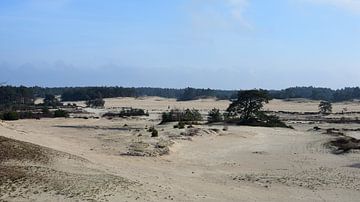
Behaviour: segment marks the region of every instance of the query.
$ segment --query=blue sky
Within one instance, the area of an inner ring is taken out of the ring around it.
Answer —
[[[229,89],[250,88],[269,88],[276,89],[294,86],[318,86],[336,88],[360,85],[360,0],[172,0],[0,0],[0,80],[13,85],[69,86],[104,85],[178,87],[192,86]]]

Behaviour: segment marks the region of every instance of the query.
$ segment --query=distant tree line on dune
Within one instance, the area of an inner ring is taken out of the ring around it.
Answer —
[[[18,87],[4,86],[0,86],[0,110],[8,109],[12,109],[15,105],[19,108],[22,106],[26,105],[30,105],[34,103],[35,97],[33,92],[31,88],[29,88],[22,86]]]
[[[235,91],[218,90],[208,89],[198,89],[187,87],[189,88],[184,89],[182,94],[178,97],[175,97],[179,100],[177,101],[188,101],[203,98],[214,97],[218,99],[229,99],[237,92]]]
[[[82,101],[93,100],[101,98],[125,97],[135,97],[136,95],[136,90],[135,88],[113,87],[73,87],[75,88],[70,88],[64,89],[64,91],[61,95],[62,102],[63,101]]]
[[[163,88],[147,88],[143,87],[137,88],[113,87],[69,87],[55,88],[27,87],[21,86],[17,87],[11,86],[0,86],[0,108],[7,108],[10,106],[19,106],[33,104],[36,97],[40,97],[44,98],[50,95],[61,95],[61,101],[84,101],[93,100],[101,98],[124,97],[157,96],[168,98],[173,98],[182,101],[193,100],[201,98],[212,97],[227,100],[237,98],[237,91],[229,90],[200,89],[192,88],[179,89]],[[302,98],[314,100],[321,100],[333,102],[345,101],[355,99],[360,99],[360,88],[358,87],[333,90],[329,88],[303,87],[295,87],[282,90],[272,90],[268,91],[271,97],[277,99],[281,99]]]
[[[181,96],[184,92],[184,89],[165,88],[159,88],[143,87],[139,87],[141,88],[136,88],[136,92],[137,96],[155,96],[167,98],[177,98]]]
[[[334,102],[346,101],[356,99],[360,99],[360,88],[358,87],[349,88],[351,87],[335,90],[328,88],[305,87],[292,87],[294,88],[289,88],[282,90],[280,90],[270,91],[270,94],[273,98],[278,99],[304,98],[306,99],[317,100],[322,100]]]

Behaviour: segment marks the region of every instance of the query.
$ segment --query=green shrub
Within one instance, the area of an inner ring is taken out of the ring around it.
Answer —
[[[158,137],[158,132],[153,126],[149,128],[148,131],[149,132],[151,133],[151,137]]]
[[[59,109],[54,112],[54,116],[55,118],[64,117],[66,118],[69,117],[69,113],[68,112],[64,110]]]
[[[105,101],[101,98],[97,98],[99,99],[88,100],[87,99],[86,104],[88,107],[92,107],[96,108],[100,107],[100,108],[104,107],[105,103]]]
[[[210,123],[221,122],[223,121],[223,117],[222,114],[221,114],[219,109],[214,108],[214,110],[213,108],[210,112],[209,110],[208,117],[208,122]]]
[[[31,119],[36,118],[36,115],[30,111],[27,111],[18,113],[19,115],[19,119]]]
[[[153,129],[151,133],[151,137],[158,137],[158,131],[155,129]]]
[[[202,121],[202,117],[199,111],[195,109],[189,110],[191,109],[187,109],[184,111],[179,110],[175,109],[173,109],[169,112],[164,112],[162,115],[162,122],[160,123],[175,122],[179,121],[184,122],[189,122],[187,123],[193,122]]]
[[[18,113],[14,111],[10,111],[12,112],[6,112],[2,114],[2,119],[4,120],[8,120],[10,121],[15,120],[19,120],[19,118],[20,118]]]
[[[149,116],[149,115],[148,111],[144,112],[146,111],[142,109],[130,108],[124,108],[118,113],[114,113],[110,112],[103,115],[103,117],[123,117],[140,116]]]
[[[178,128],[180,129],[184,129],[185,127],[185,123],[181,121],[181,122],[178,123]]]

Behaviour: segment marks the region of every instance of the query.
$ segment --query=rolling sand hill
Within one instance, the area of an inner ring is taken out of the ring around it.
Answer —
[[[97,116],[106,111],[115,110],[119,107],[132,107],[146,109],[150,112],[150,117],[83,119],[76,118],[58,119],[24,120],[0,123],[0,201],[160,201],[358,201],[360,197],[360,152],[354,151],[339,155],[333,153],[326,143],[335,138],[334,134],[326,134],[326,128],[353,129],[360,128],[360,124],[354,124],[307,123],[293,120],[292,125],[295,129],[230,126],[227,131],[223,131],[223,125],[202,125],[184,129],[174,129],[173,124],[157,125],[160,121],[160,113],[171,108],[199,108],[203,114],[215,107],[225,110],[228,105],[227,101],[204,100],[181,102],[169,99],[151,97],[142,99],[126,98],[106,99],[106,110],[87,110]],[[265,107],[270,111],[310,112],[317,111],[318,102],[310,101],[284,101],[274,100]],[[335,113],[346,107],[350,111],[360,111],[360,105],[354,102],[334,104]],[[159,137],[151,138],[147,129],[153,125],[159,132]],[[357,136],[356,129],[348,132],[353,137]],[[314,126],[318,126],[321,130],[313,130]]]

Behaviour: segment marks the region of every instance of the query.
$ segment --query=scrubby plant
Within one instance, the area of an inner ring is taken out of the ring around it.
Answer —
[[[215,109],[210,110],[208,114],[208,122],[211,123],[220,122],[224,120],[222,114],[221,114],[219,109],[213,108]]]
[[[189,110],[191,109],[187,109],[184,111],[179,110],[175,109],[173,109],[168,112],[164,112],[162,115],[162,122],[160,123],[175,122],[179,121],[189,123],[194,123],[200,121],[202,121],[202,117],[199,111],[195,109]]]
[[[319,105],[319,112],[322,114],[328,114],[332,112],[332,104],[330,102],[326,101],[321,101]]]
[[[140,116],[149,116],[149,115],[148,111],[144,112],[146,111],[142,109],[130,108],[123,108],[120,112],[116,113],[110,112],[103,115],[105,117],[123,117]]]
[[[68,112],[64,110],[59,109],[55,111],[54,112],[54,117],[56,118],[65,117],[65,118],[69,117],[69,113]]]
[[[285,123],[280,120],[278,116],[272,115],[267,115],[262,109],[265,103],[268,103],[271,99],[267,91],[263,90],[249,90],[245,91],[240,91],[238,94],[238,98],[231,103],[227,110],[226,119],[227,122],[234,123],[241,125],[261,126],[268,127],[289,127]]]
[[[17,113],[19,114],[19,119],[32,119],[37,117],[33,112],[29,111],[23,111],[25,112],[21,112]]]
[[[105,103],[105,101],[101,98],[96,98],[98,99],[87,100],[86,102],[86,106],[89,107],[96,108],[100,108],[104,107]]]
[[[158,131],[154,128],[156,127],[152,126],[148,129],[148,133],[149,131],[151,133],[151,137],[158,137]]]
[[[178,124],[178,128],[180,129],[184,129],[186,124],[185,123],[185,122],[180,121]]]
[[[61,106],[63,105],[55,96],[50,94],[46,94],[44,100],[44,106],[53,106],[51,107]]]
[[[14,120],[18,120],[20,118],[18,112],[14,111],[9,111],[11,112],[6,112],[2,113],[2,116],[0,117],[4,120],[12,121]]]

